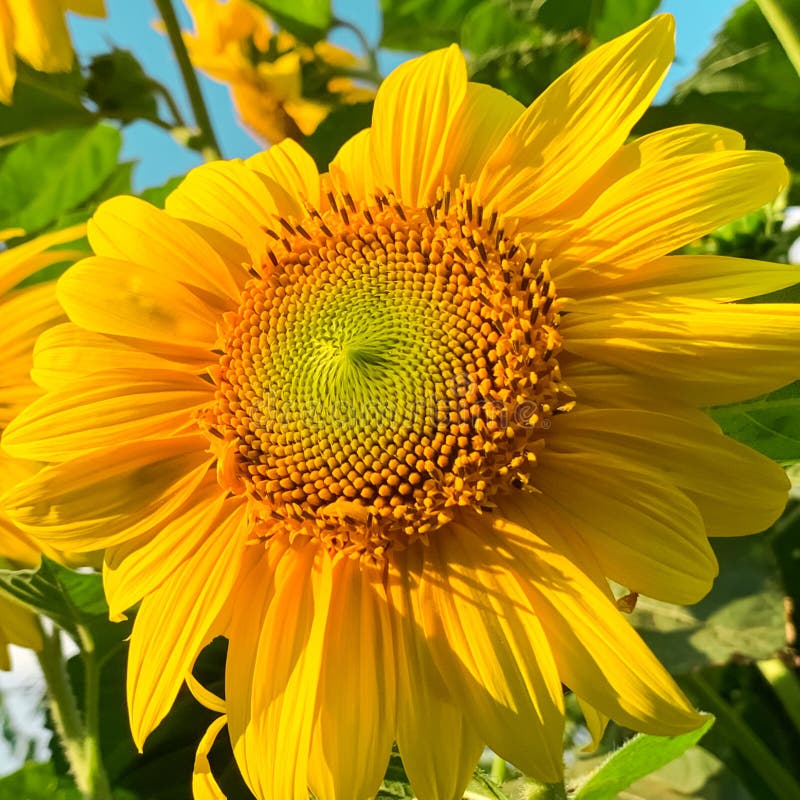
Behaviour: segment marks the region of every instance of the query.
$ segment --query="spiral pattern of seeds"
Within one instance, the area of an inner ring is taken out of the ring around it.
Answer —
[[[330,208],[299,221],[282,219],[270,235],[272,245],[245,288],[237,312],[225,315],[224,348],[216,373],[216,404],[207,416],[207,426],[222,454],[221,470],[233,490],[249,492],[265,536],[275,526],[323,538],[331,549],[378,553],[427,535],[451,519],[457,506],[486,507],[499,489],[527,484],[551,414],[566,400],[558,366],[558,301],[546,267],[520,237],[507,234],[496,214],[486,215],[462,188],[445,188],[433,206],[415,210],[381,194],[361,208],[349,197],[329,196]]]

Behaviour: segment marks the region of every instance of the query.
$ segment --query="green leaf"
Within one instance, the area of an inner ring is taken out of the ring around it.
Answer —
[[[180,185],[185,176],[175,176],[169,179],[161,186],[148,188],[142,191],[139,196],[144,200],[160,208],[164,208],[166,199],[171,192]]]
[[[699,122],[731,127],[743,133],[750,148],[771,150],[780,153],[794,170],[800,168],[800,116],[797,112],[800,102],[800,81],[784,50],[754,0],[749,0],[736,9],[715,38],[713,46],[700,62],[696,73],[680,85],[668,103],[650,110],[637,128],[637,133],[645,133],[672,125]],[[780,0],[785,12],[791,18],[800,20],[800,0]]]
[[[69,778],[56,774],[51,763],[42,763],[28,762],[19,770],[0,779],[0,798],[20,798],[20,800],[81,800],[81,794]]]
[[[104,596],[101,576],[96,573],[77,572],[61,565],[43,556],[39,568],[22,570],[0,569],[0,589],[38,612],[51,619],[74,638],[79,639],[78,628],[90,623],[99,617],[106,617],[108,612]]]
[[[89,77],[86,87],[87,96],[96,104],[101,114],[126,121],[140,119],[158,120],[158,107],[157,94],[160,89],[159,85],[145,73],[141,65],[130,51],[115,48],[109,53],[105,53],[95,57],[91,62],[89,69]]]
[[[383,15],[383,36],[380,45],[385,48],[413,52],[421,52],[446,46],[459,40],[463,20],[471,5],[463,0],[381,0],[381,7]]]
[[[0,104],[0,146],[5,146],[39,132],[64,128],[90,125],[97,117],[82,104],[84,81],[78,65],[69,73],[56,73],[52,74],[37,72],[22,62],[17,60],[18,70],[12,104],[8,106]]]
[[[326,172],[329,164],[339,149],[349,138],[365,128],[371,125],[373,102],[362,102],[338,107],[322,121],[314,133],[303,140],[303,148],[312,155],[320,171]]]
[[[726,434],[774,460],[787,465],[800,461],[800,381],[764,396],[735,404],[712,409],[710,413]]]
[[[679,606],[646,598],[640,598],[630,620],[656,655],[673,674],[679,674],[709,663],[725,663],[735,654],[753,658],[770,657],[784,645],[783,596],[776,561],[766,536],[712,540],[720,565],[720,573],[710,593],[698,603],[690,607]]]
[[[325,37],[332,23],[332,13],[330,0],[293,0],[289,4],[283,0],[252,0],[255,4],[263,8],[279,25],[305,43],[313,44]]]
[[[31,233],[42,230],[64,213],[77,207],[97,192],[114,172],[122,139],[116,129],[106,125],[98,125],[93,127],[67,130],[37,135],[17,145],[7,154],[0,167],[0,228],[20,227]]]
[[[613,754],[578,788],[573,797],[574,800],[613,800],[635,781],[655,771],[672,761],[698,742],[713,724],[715,718],[711,717],[699,730],[672,737],[653,736],[641,734],[634,737]]]
[[[614,0],[605,0],[599,4],[592,3],[593,12],[588,28],[594,39],[599,42],[606,42],[634,28],[647,20],[658,10],[661,0],[628,0],[624,3]]]
[[[126,161],[118,164],[105,182],[91,198],[91,204],[96,205],[108,199],[124,194],[130,194],[132,191],[132,172],[137,163],[136,161]]]
[[[604,42],[630,30],[650,18],[660,5],[660,0],[627,0],[623,4],[616,0],[595,0],[591,2],[584,0],[545,0],[538,14],[538,22],[547,29],[560,32],[575,30],[583,31],[596,41]]]

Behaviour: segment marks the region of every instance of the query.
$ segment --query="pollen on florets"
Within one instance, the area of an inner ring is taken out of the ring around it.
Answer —
[[[378,194],[367,204],[330,193],[324,210],[310,209],[305,220],[283,219],[267,230],[270,245],[242,293],[239,309],[225,316],[215,402],[203,419],[220,460],[219,478],[228,489],[250,494],[259,532],[268,537],[274,528],[323,538],[332,549],[376,552],[423,538],[451,519],[457,507],[485,508],[500,488],[526,485],[551,414],[567,402],[556,357],[560,348],[557,295],[545,263],[537,259],[534,244],[504,227],[502,219],[475,204],[464,184],[457,188],[444,187],[431,207],[409,208],[390,195]]]

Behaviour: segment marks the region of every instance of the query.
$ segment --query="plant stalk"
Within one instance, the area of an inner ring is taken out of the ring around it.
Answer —
[[[209,116],[196,73],[189,57],[171,0],[154,0],[159,13],[163,21],[185,85],[198,129],[202,140],[201,153],[206,161],[219,159],[221,153]]]

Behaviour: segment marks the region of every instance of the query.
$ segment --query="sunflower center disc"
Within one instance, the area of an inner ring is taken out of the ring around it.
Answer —
[[[284,220],[271,235],[274,245],[244,290],[239,310],[226,316],[215,406],[207,418],[228,488],[250,494],[264,536],[273,528],[322,537],[333,549],[378,552],[424,537],[450,519],[456,506],[487,506],[498,489],[526,483],[550,415],[564,399],[556,358],[559,347],[557,298],[546,268],[520,239],[507,237],[496,215],[488,218],[461,190],[441,192],[439,202],[428,208],[410,209],[382,195],[360,209],[350,197],[330,199],[332,207],[299,223]]]

